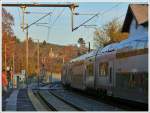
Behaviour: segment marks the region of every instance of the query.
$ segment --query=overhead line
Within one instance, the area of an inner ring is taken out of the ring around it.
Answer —
[[[53,20],[52,28],[56,22],[60,17],[63,13],[65,9],[64,7],[62,10],[56,18],[54,22]]]
[[[103,15],[115,8],[119,6],[121,4],[119,3],[109,9],[102,12],[101,14],[99,13],[101,15]]]
[[[51,30],[57,21],[63,13],[65,9],[65,6],[62,10],[53,22],[50,28],[50,30]],[[50,32],[50,31],[49,30],[49,32]],[[48,39],[47,38],[47,40],[48,40]]]
[[[2,4],[2,6],[9,7],[18,7],[22,6],[27,7],[69,7],[73,6],[74,7],[78,7],[78,5],[74,4]]]
[[[100,15],[103,15],[115,8],[121,4],[119,3],[109,9],[101,13],[101,12],[96,13],[98,14],[94,14],[94,16],[93,16],[87,20],[82,23],[78,26],[72,29],[73,31],[84,25],[84,24],[88,22],[94,18]],[[76,13],[76,14],[80,15],[77,13]]]
[[[121,18],[127,14],[124,14],[120,16],[116,18],[115,19],[117,20]],[[102,24],[104,25],[100,25],[103,26],[108,25],[106,24]]]
[[[50,32],[50,27],[48,27],[48,32],[47,37],[47,41],[48,43],[48,39],[50,35],[49,36]],[[49,21],[49,25],[52,20],[52,15],[50,15]],[[55,11],[55,6],[52,11],[53,15]],[[59,2],[58,1],[58,3],[59,3]]]
[[[86,23],[91,20],[95,17],[99,15],[97,14],[96,14],[90,18],[89,19],[85,21],[81,24],[73,29],[74,30],[75,30],[82,26]]]
[[[48,41],[50,30],[50,25],[48,28],[47,38],[46,41]],[[49,20],[48,24],[50,24],[50,23],[52,19],[51,20],[52,16],[51,18],[52,15],[49,16]]]
[[[27,29],[28,28],[42,19],[46,17],[52,13],[50,11],[49,13],[43,16],[36,21],[25,27],[24,29]]]
[[[18,9],[19,19],[20,17],[20,23],[21,21],[21,15],[19,9],[20,8],[16,8]]]
[[[48,29],[47,40],[46,40],[48,43],[48,39],[50,35],[49,36],[50,32],[50,28],[51,26],[49,26]],[[52,15],[50,15],[49,22],[48,21],[49,25],[50,25],[50,23],[52,20]],[[53,15],[54,14],[55,8],[55,6],[52,11]]]

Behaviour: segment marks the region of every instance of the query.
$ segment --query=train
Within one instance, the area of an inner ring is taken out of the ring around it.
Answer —
[[[146,37],[133,38],[129,38],[117,43],[110,44],[105,47],[101,49],[100,47],[97,49],[73,59],[63,65],[62,69],[61,80],[64,85],[69,85],[70,87],[85,91],[92,89],[99,93],[100,93],[117,98],[118,98],[141,103],[148,104],[148,36],[144,36]]]

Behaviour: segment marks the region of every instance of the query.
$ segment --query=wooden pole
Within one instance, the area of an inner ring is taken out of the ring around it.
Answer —
[[[13,54],[13,68],[12,72],[13,70],[12,74],[13,72],[12,81],[12,89],[13,87],[13,79],[15,71],[15,68],[14,61],[15,63],[14,58],[14,52]]]
[[[26,77],[27,87],[28,89],[28,27],[26,30]],[[27,26],[28,26],[28,25],[27,24]]]
[[[5,42],[5,73],[7,69],[7,58],[6,54],[7,50],[7,46]]]
[[[38,39],[37,50],[37,68],[38,80],[38,89],[39,87],[39,75],[40,77],[39,68],[39,64],[40,66],[39,61],[39,41]]]

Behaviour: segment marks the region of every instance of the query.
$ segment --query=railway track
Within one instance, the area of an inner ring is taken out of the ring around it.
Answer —
[[[71,89],[71,91],[85,97],[90,98],[94,100],[100,101],[110,105],[115,106],[119,108],[124,110],[125,111],[146,111],[148,110],[148,106],[147,104],[139,103],[132,101],[127,100],[119,98],[117,98],[109,96],[101,96],[96,94],[98,93],[93,93],[94,91],[89,92],[91,91],[86,92],[88,91],[83,91],[75,89]],[[69,88],[68,90],[70,90]]]
[[[50,109],[53,111],[82,111],[82,110],[71,104],[66,102],[55,95],[46,90],[42,91],[44,90],[40,91],[37,91],[36,95],[38,95],[38,99],[41,99],[49,108]]]
[[[67,90],[64,88],[63,88],[61,84],[57,84],[57,83],[50,86],[49,89],[37,90],[33,90],[34,94],[34,95],[46,109],[43,111],[125,111],[131,110],[135,111],[132,109],[126,108],[126,104],[122,105],[117,105],[121,103],[115,102],[113,102],[115,101],[110,99],[110,98],[106,100],[107,99],[101,99],[97,97],[91,95],[91,96],[87,94],[76,91],[71,90]]]
[[[77,106],[66,100],[60,96],[56,94],[51,91],[48,92],[50,93],[54,96],[62,101],[67,104],[71,106],[79,111],[86,111],[84,109],[78,106]]]
[[[83,111],[121,111],[124,110],[117,107],[113,106],[112,106],[108,104],[106,104],[102,102],[94,100],[90,98],[88,98],[84,96],[79,95],[75,93],[65,90],[49,90],[49,92],[50,92],[54,95],[61,99],[62,100],[66,101],[68,103],[73,105],[74,106],[75,106]]]

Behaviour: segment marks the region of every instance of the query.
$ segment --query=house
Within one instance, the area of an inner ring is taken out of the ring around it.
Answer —
[[[127,38],[133,38],[142,37],[140,38],[144,37],[148,37],[148,4],[130,4],[128,8],[124,23],[122,28],[122,32],[127,32],[129,33],[129,37]]]

